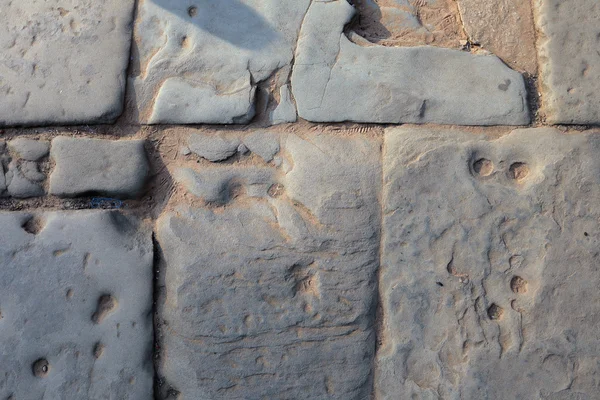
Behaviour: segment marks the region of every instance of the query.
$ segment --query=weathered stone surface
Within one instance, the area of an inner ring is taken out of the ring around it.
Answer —
[[[291,123],[297,121],[297,114],[295,105],[292,100],[289,85],[284,85],[280,87],[279,96],[279,103],[273,111],[270,116],[270,121],[272,125],[275,125],[285,123]]]
[[[37,161],[44,157],[48,155],[50,147],[50,143],[48,141],[23,138],[18,138],[8,142],[8,146],[11,151],[15,153],[21,159],[29,161]]]
[[[254,132],[244,137],[243,141],[250,151],[264,159],[265,162],[270,162],[280,150],[280,146],[279,137],[273,133],[265,132]]]
[[[544,95],[543,100],[547,121],[551,123],[580,124],[600,124],[600,3],[595,0],[536,0],[538,11],[538,25],[542,33],[539,49]]]
[[[512,0],[458,0],[462,23],[470,40],[504,60],[510,67],[533,75],[537,74],[535,39],[535,31],[530,1]]]
[[[132,94],[139,121],[153,123],[241,123],[249,121],[254,115],[254,101],[256,84],[266,79],[279,69],[289,67],[301,22],[310,0],[213,0],[195,3],[165,0],[148,0],[140,3],[135,32],[136,65],[132,71]],[[280,87],[285,82],[277,82]]]
[[[385,140],[382,261],[380,281],[383,321],[376,376],[377,399],[592,399],[597,397],[600,388],[597,380],[599,344],[597,288],[600,284],[598,247],[600,208],[600,137],[596,135],[564,135],[550,128],[519,130],[495,140],[447,130],[388,129]]]
[[[192,134],[188,139],[188,146],[190,150],[201,157],[213,162],[227,159],[236,153],[241,142],[237,136],[225,135],[221,134],[217,135]]]
[[[50,194],[65,197],[71,197],[88,194],[99,194],[118,197],[135,197],[142,191],[149,169],[148,162],[145,152],[143,140],[124,140],[116,141],[80,138],[59,137],[52,140],[52,145],[50,154],[56,165],[50,176]]]
[[[188,177],[198,176],[196,182],[204,182],[208,176],[216,183],[210,186],[225,188],[217,197],[219,208],[211,201],[205,206],[181,206],[160,216],[157,225],[157,236],[165,261],[165,294],[159,303],[159,338],[161,350],[158,372],[167,393],[179,393],[181,399],[256,399],[260,398],[319,399],[364,399],[370,396],[375,339],[373,329],[375,314],[379,235],[379,208],[377,200],[381,178],[378,141],[360,137],[348,138],[313,133],[308,141],[293,135],[282,135],[281,143],[292,167],[288,173],[276,168],[247,168],[242,165],[217,165],[197,171],[186,170]]]
[[[342,31],[354,14],[354,8],[344,0],[328,2],[313,2],[308,11],[299,37],[291,83],[299,117],[316,122],[353,121],[360,122],[395,123],[403,122],[422,123],[430,122],[469,125],[521,125],[529,122],[524,81],[520,74],[506,67],[497,57],[489,55],[475,55],[456,50],[427,47],[393,48],[378,46],[363,47],[349,41]]]
[[[0,353],[0,399],[109,399],[151,399],[153,394],[152,341],[152,268],[153,254],[150,230],[135,220],[113,212],[93,212],[49,213],[34,215],[23,213],[0,213]]]
[[[0,0],[0,118],[0,125],[34,125],[68,123],[108,122],[117,118],[122,111],[125,82],[125,71],[128,65],[134,0],[110,0],[101,2],[88,0],[56,0],[52,1],[28,0]]]
[[[12,161],[9,165],[5,177],[6,186],[9,196],[17,198],[25,198],[38,197],[44,195],[44,190],[40,182],[45,179],[45,175],[40,173],[35,165],[34,167],[28,163],[19,163],[16,161]]]

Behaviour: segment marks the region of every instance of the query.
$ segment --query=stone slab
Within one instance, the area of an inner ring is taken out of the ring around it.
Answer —
[[[565,135],[551,128],[517,130],[498,139],[488,140],[481,136],[442,129],[390,128],[386,133],[384,156],[383,227],[382,263],[379,282],[383,319],[377,360],[376,391],[378,399],[597,399],[599,386],[597,377],[600,346],[598,287],[600,195],[600,136],[591,134]]]
[[[134,58],[131,80],[131,106],[140,122],[156,124],[161,123],[210,123],[227,124],[248,122],[255,114],[255,99],[256,85],[281,69],[289,68],[301,22],[310,0],[213,0],[193,3],[167,0],[148,0],[140,3],[135,31]],[[281,87],[286,80],[278,80],[276,86]]]
[[[437,123],[467,125],[524,125],[530,122],[523,77],[518,73],[510,69],[495,56],[471,54],[463,51],[424,46],[391,48],[373,45],[359,45],[352,42],[345,35],[344,28],[356,12],[346,0],[316,1],[311,4],[303,23],[296,51],[294,68],[291,79],[292,89],[300,117],[315,122],[332,122],[347,121],[381,123]]]
[[[537,75],[535,32],[531,2],[518,0],[458,0],[461,21],[470,40],[499,57],[512,68],[533,75]]]
[[[595,0],[536,0],[539,27],[542,34],[540,38],[539,52],[543,93],[543,105],[547,121],[556,124],[600,124],[600,4]]]
[[[134,0],[109,0],[100,2],[89,0],[55,0],[51,1],[31,0],[0,0],[0,125],[82,124],[113,121],[122,113],[125,84],[125,73],[129,60]]]
[[[53,139],[50,155],[56,164],[50,176],[50,194],[62,197],[73,197],[82,195],[97,194],[122,198],[132,198],[140,194],[143,189],[149,170],[149,166],[144,147],[145,140],[123,140],[117,141],[82,138],[57,137]]]
[[[110,211],[83,211],[79,212],[52,212],[36,214],[18,213],[0,213],[0,349],[0,399],[33,399],[151,399],[153,395],[152,335],[152,276],[153,249],[150,229],[135,219]]]
[[[361,137],[348,138],[313,133],[308,140],[291,134],[279,137],[283,154],[291,159],[277,168],[266,164],[254,167],[232,164],[215,164],[201,168],[184,168],[181,184],[198,197],[193,206],[181,205],[162,214],[157,223],[157,238],[164,256],[164,295],[159,302],[157,333],[161,349],[158,371],[165,393],[183,399],[366,399],[372,391],[372,368],[375,346],[376,271],[378,267],[379,225],[380,141]],[[286,173],[283,165],[293,165]]]

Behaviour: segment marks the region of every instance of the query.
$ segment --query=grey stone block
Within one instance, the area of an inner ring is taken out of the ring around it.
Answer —
[[[236,153],[241,142],[239,138],[234,136],[222,135],[191,134],[188,140],[188,146],[190,150],[201,157],[213,162],[227,159]]]
[[[116,141],[80,138],[59,137],[52,140],[51,157],[55,161],[56,165],[50,177],[50,194],[62,197],[71,197],[89,194],[98,194],[117,197],[134,197],[140,194],[143,189],[149,170],[148,161],[145,152],[143,140],[124,140]]]
[[[125,71],[128,65],[134,0],[109,0],[100,2],[88,0],[55,0],[51,1],[25,0],[14,1],[2,0],[0,6],[0,90],[0,125],[30,125],[110,122],[117,118],[122,112],[125,83]]]
[[[378,351],[376,393],[378,399],[442,398],[453,399],[593,399],[598,395],[597,371],[600,337],[597,317],[600,305],[596,300],[600,278],[597,269],[599,259],[600,137],[592,134],[566,135],[549,128],[519,130],[495,140],[444,129],[395,128],[386,131],[384,163],[383,226],[382,264],[379,283],[383,312],[381,346]]]
[[[262,167],[255,170],[233,165],[218,165],[195,172],[200,176],[222,177],[223,187],[233,180],[237,184],[218,206],[181,206],[162,215],[157,222],[157,237],[164,255],[165,267],[165,293],[159,302],[159,338],[161,350],[158,372],[166,389],[179,394],[181,399],[253,399],[257,398],[322,399],[365,399],[370,395],[375,341],[376,272],[378,267],[379,223],[380,143],[374,139],[337,137],[315,133],[309,142],[294,135],[283,135],[281,141],[293,167],[286,175],[276,168]]]
[[[134,219],[109,211],[53,212],[33,215],[24,213],[0,213],[0,355],[0,399],[42,399],[151,399],[153,394],[152,335],[152,272],[153,252],[150,229]]]
[[[471,54],[461,51],[424,46],[391,48],[380,46],[360,46],[350,41],[343,31],[356,11],[346,0],[312,2],[304,20],[298,42],[291,82],[299,117],[316,122],[333,122],[346,121],[384,123],[438,123],[468,125],[523,125],[530,122],[523,76],[504,65],[496,56]]]
[[[44,157],[48,155],[50,147],[50,143],[48,141],[23,138],[18,138],[8,142],[8,146],[10,150],[16,154],[20,159],[30,161],[37,161]]]
[[[280,98],[279,103],[270,115],[270,121],[272,125],[275,125],[285,123],[291,123],[297,121],[297,114],[295,105],[291,98],[291,94],[289,85],[285,85],[280,87],[279,96]]]
[[[135,31],[135,56],[130,86],[138,121],[153,123],[216,123],[220,124],[243,123],[250,121],[255,113],[255,95],[257,83],[266,80],[279,69],[290,67],[301,21],[311,0],[212,0],[194,3],[165,0],[154,0],[140,3],[138,20]],[[282,77],[275,83],[280,88],[285,82]]]
[[[595,0],[537,0],[535,3],[538,8],[539,19],[538,23],[541,33],[539,50],[544,104],[547,121],[551,123],[576,124],[600,124],[600,55],[599,51],[600,35],[600,4]]]
[[[255,132],[244,137],[243,142],[251,152],[263,158],[265,162],[269,162],[273,160],[274,156],[280,151],[280,144],[278,136],[272,133],[266,132]]]
[[[12,161],[9,165],[5,176],[5,180],[8,192],[9,195],[16,198],[26,198],[39,197],[44,194],[44,190],[41,184],[39,183],[45,179],[45,175],[36,171],[37,167],[33,167],[28,164],[19,163],[16,161]]]

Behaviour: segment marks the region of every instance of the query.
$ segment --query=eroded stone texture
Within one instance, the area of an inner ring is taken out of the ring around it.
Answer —
[[[51,1],[31,0],[0,0],[0,125],[33,125],[71,123],[110,122],[117,118],[122,111],[125,82],[125,71],[128,65],[134,0],[112,0],[104,1],[80,0],[55,0]]]
[[[53,212],[33,215],[24,213],[0,213],[0,353],[0,399],[108,399],[151,399],[153,394],[152,339],[152,269],[153,253],[150,229],[136,220],[114,212]]]
[[[356,11],[346,0],[338,0],[329,2],[317,1],[312,3],[305,18],[299,38],[291,82],[299,116],[310,121],[323,122],[350,121],[384,123],[424,123],[428,122],[470,125],[521,125],[529,122],[525,88],[522,76],[504,65],[497,57],[489,55],[476,55],[461,51],[424,46],[420,47],[392,48],[377,46],[359,46],[349,40],[342,31]]]
[[[465,30],[470,40],[504,60],[510,67],[533,75],[537,74],[535,39],[533,16],[530,2],[519,0],[458,0],[462,22]]]
[[[544,94],[543,101],[547,121],[551,123],[578,124],[600,124],[600,3],[595,0],[536,0],[539,15],[538,24],[542,32],[539,49]]]
[[[382,344],[377,354],[376,391],[379,399],[595,399],[600,389],[597,377],[600,333],[597,328],[600,306],[596,299],[600,276],[597,271],[600,209],[600,137],[596,135],[564,135],[550,128],[519,130],[495,140],[447,130],[398,128],[386,132],[384,163],[384,208],[382,260],[380,286],[383,311]]]
[[[370,396],[372,366],[375,347],[374,326],[379,236],[379,208],[377,200],[381,178],[378,141],[361,137],[343,138],[316,133],[306,140],[294,135],[281,135],[282,153],[290,159],[278,168],[266,163],[255,167],[232,164],[217,164],[200,169],[185,169],[181,182],[207,206],[177,206],[176,211],[164,213],[157,222],[157,236],[165,258],[165,296],[160,302],[158,331],[161,348],[158,370],[166,393],[179,393],[181,399],[364,399]]]
[[[140,4],[135,33],[136,66],[132,70],[132,96],[139,121],[153,123],[241,123],[249,121],[254,115],[254,101],[256,84],[266,79],[279,69],[289,69],[301,22],[310,0],[214,0],[191,3],[187,1],[147,0]],[[277,85],[282,86],[289,75],[283,71]]]
[[[143,140],[124,140],[116,141],[81,138],[58,137],[52,140],[51,158],[55,161],[56,165],[50,177],[50,194],[62,197],[71,197],[89,194],[98,194],[117,197],[135,197],[142,191],[149,169],[148,161],[145,152]]]

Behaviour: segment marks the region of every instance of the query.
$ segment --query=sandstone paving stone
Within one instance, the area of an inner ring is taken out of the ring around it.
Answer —
[[[270,120],[272,125],[276,125],[284,123],[291,123],[297,121],[297,113],[296,108],[292,100],[289,85],[282,85],[279,92],[280,98],[279,104],[277,106],[273,111],[270,116]]]
[[[89,194],[98,194],[117,197],[135,197],[140,194],[143,189],[149,170],[149,166],[144,147],[144,140],[106,140],[81,138],[58,137],[53,140],[50,154],[56,165],[50,176],[50,194],[62,197],[72,197]]]
[[[600,344],[598,289],[600,278],[598,273],[600,226],[600,136],[592,134],[565,135],[551,128],[517,130],[496,140],[440,128],[391,128],[386,131],[384,155],[382,258],[379,284],[383,319],[376,366],[376,394],[379,399],[596,399],[600,390],[598,376]]]
[[[272,133],[259,131],[247,135],[243,138],[243,142],[251,152],[261,157],[266,162],[272,161],[274,157],[280,150],[280,146],[279,137]]]
[[[220,135],[210,136],[199,134],[192,134],[188,140],[188,146],[191,151],[200,156],[212,162],[225,160],[236,153],[241,142],[239,138],[234,136]]]
[[[79,211],[75,212],[18,213],[0,212],[0,342],[0,398],[24,400],[35,399],[152,399],[153,393],[152,340],[152,274],[153,250],[150,229],[138,220],[112,211]]]
[[[198,2],[163,0],[146,0],[139,5],[135,30],[134,57],[135,64],[132,70],[130,96],[139,121],[150,123],[247,123],[255,114],[255,99],[256,85],[281,70],[289,69],[301,22],[311,0],[214,0]],[[282,73],[277,82],[278,87],[283,85],[288,74]]]
[[[279,138],[292,167],[286,174],[282,168],[222,164],[186,170],[187,180],[181,183],[193,193],[209,178],[219,180],[226,193],[218,204],[211,202],[176,205],[174,210],[163,212],[157,223],[157,238],[164,257],[164,295],[160,300],[157,334],[161,350],[156,371],[166,393],[184,399],[366,399],[372,391],[372,368],[375,346],[376,271],[378,267],[379,225],[380,141],[361,137],[348,138],[315,133],[306,140],[290,133]]]
[[[13,160],[9,165],[5,177],[6,186],[9,196],[16,198],[26,198],[39,197],[44,194],[44,190],[40,182],[45,179],[45,175],[40,173],[32,168],[36,168],[28,164],[20,164]]]
[[[101,2],[89,0],[54,0],[50,1],[32,0],[1,0],[0,5],[0,106],[0,125],[22,125],[67,124],[99,122],[112,122],[122,112],[125,83],[125,71],[128,65],[134,0],[110,0]]]
[[[391,48],[380,46],[361,46],[349,41],[344,32],[344,27],[355,14],[354,8],[345,0],[311,2],[300,33],[291,80],[292,90],[300,117],[313,122],[333,122],[346,121],[384,123],[440,123],[466,125],[523,125],[529,123],[529,114],[526,102],[526,92],[522,76],[505,65],[496,56],[471,54],[463,51],[424,46]]]
[[[600,4],[595,0],[537,0],[538,25],[541,31],[539,51],[544,105],[547,122],[559,124],[600,124]]]
[[[535,31],[531,6],[531,2],[516,0],[458,0],[461,19],[465,30],[470,40],[504,60],[510,67],[533,75],[537,74],[535,39]]]
[[[18,138],[8,142],[9,149],[15,153],[21,159],[29,161],[37,161],[44,157],[48,155],[50,147],[50,143],[48,141],[23,138]]]

